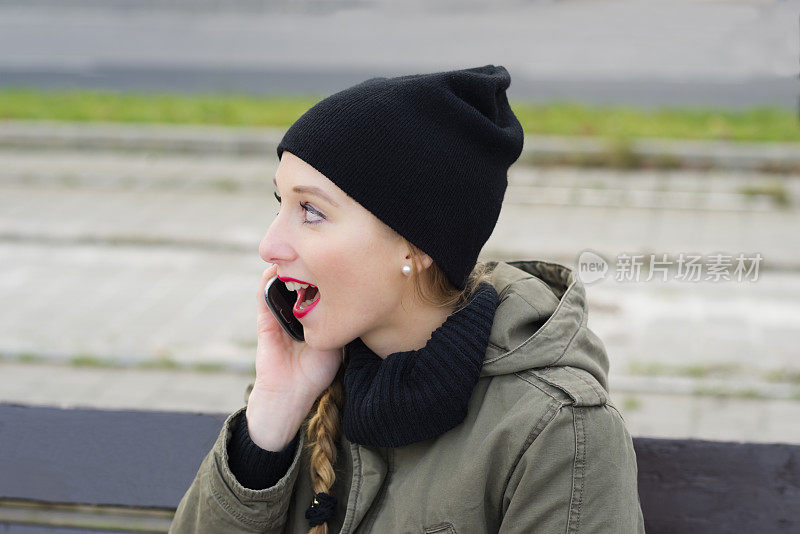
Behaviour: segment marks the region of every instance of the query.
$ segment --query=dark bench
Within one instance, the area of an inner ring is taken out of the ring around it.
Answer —
[[[0,533],[27,534],[71,534],[81,532],[166,532],[174,510],[196,474],[199,464],[212,446],[227,414],[46,408],[0,403]],[[648,534],[737,532],[746,533],[800,532],[800,445],[634,438],[638,458],[640,495]]]

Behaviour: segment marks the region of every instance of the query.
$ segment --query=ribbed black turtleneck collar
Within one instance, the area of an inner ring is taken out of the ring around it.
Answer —
[[[452,314],[431,335],[425,347],[417,350],[393,353],[383,359],[366,346],[360,337],[347,344],[347,360],[344,378],[343,430],[348,440],[362,445],[398,447],[437,436],[455,427],[466,418],[469,399],[480,375],[498,300],[498,294],[490,283],[482,282],[466,306]]]

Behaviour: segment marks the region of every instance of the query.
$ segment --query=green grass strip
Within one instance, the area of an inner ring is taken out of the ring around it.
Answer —
[[[319,99],[307,96],[299,97],[284,96],[267,98],[238,95],[196,95],[121,93],[89,91],[47,91],[18,88],[0,89],[0,119],[83,121],[91,122],[102,121],[129,123],[152,123],[197,124],[236,126],[262,126],[287,127]]]
[[[640,108],[619,106],[591,106],[573,103],[558,103],[550,105],[533,105],[525,103],[511,104],[526,133],[537,134],[575,136],[596,136],[615,139],[652,138],[776,142],[800,142],[800,122],[796,113],[791,110],[766,107],[757,107],[739,110],[687,108],[683,109],[662,108],[649,110]]]
[[[323,96],[257,96],[230,94],[181,94],[125,93],[77,90],[45,90],[9,87],[0,90],[0,119],[83,121],[104,121],[128,123],[158,123],[269,127],[286,128]],[[794,110],[760,107],[741,110],[682,108],[643,109],[632,106],[595,106],[566,102],[543,104],[513,101],[511,105],[528,134],[568,136],[590,136],[613,139],[652,138],[780,142],[800,142],[800,123]]]

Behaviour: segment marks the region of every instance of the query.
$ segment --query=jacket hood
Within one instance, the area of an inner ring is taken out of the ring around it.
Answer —
[[[603,343],[587,326],[588,311],[584,285],[571,268],[560,264],[535,260],[522,261],[491,261],[486,263],[492,269],[491,282],[498,294],[499,300],[480,377],[493,376],[552,366],[570,366],[582,369],[593,375],[606,391],[609,362]]]

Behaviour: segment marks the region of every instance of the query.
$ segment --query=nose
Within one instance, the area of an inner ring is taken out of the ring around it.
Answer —
[[[297,256],[291,244],[287,232],[283,231],[281,227],[281,218],[279,215],[271,224],[261,241],[259,245],[259,255],[265,261],[271,263],[278,263],[291,261]]]

